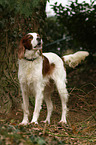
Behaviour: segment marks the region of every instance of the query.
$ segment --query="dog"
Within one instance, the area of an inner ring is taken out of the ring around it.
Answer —
[[[29,95],[34,96],[35,98],[35,106],[33,114],[33,117],[30,123],[33,123],[38,124],[38,120],[41,107],[44,98],[47,108],[47,116],[44,122],[48,122],[50,125],[50,118],[52,113],[53,107],[51,99],[51,94],[54,90],[54,84],[55,84],[61,99],[62,109],[62,114],[61,118],[60,123],[67,123],[66,117],[67,111],[68,92],[66,86],[67,81],[66,76],[66,70],[64,66],[64,63],[69,64],[69,66],[74,68],[75,67],[82,61],[80,60],[84,60],[86,56],[90,54],[86,51],[81,51],[77,52],[74,54],[64,56],[61,58],[56,54],[51,52],[47,53],[42,53],[42,46],[43,42],[39,34],[35,33],[29,33],[26,35],[21,39],[19,48],[18,53],[18,60],[19,64],[18,77],[20,84],[23,100],[23,119],[20,125],[27,125],[29,122],[28,118],[29,112],[28,108],[29,106]]]

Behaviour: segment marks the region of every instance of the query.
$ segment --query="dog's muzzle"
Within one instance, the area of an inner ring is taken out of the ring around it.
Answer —
[[[41,50],[42,49],[42,45],[41,41],[39,42],[38,43],[33,49],[37,50]]]

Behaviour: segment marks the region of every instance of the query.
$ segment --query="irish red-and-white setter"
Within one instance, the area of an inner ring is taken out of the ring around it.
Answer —
[[[61,99],[62,109],[62,114],[60,122],[65,123],[67,123],[66,119],[67,109],[68,94],[66,86],[66,70],[64,66],[64,62],[65,63],[69,64],[70,67],[74,67],[78,65],[84,58],[90,54],[86,51],[79,51],[74,54],[64,56],[61,58],[57,55],[54,53],[42,53],[42,40],[38,34],[36,33],[29,33],[26,35],[21,39],[19,48],[18,53],[19,68],[18,72],[18,76],[22,93],[23,101],[23,113],[24,111],[23,121],[19,124],[21,124],[25,125],[29,123],[28,117],[29,113],[28,106],[29,108],[29,98],[30,94],[35,97],[35,106],[33,116],[31,122],[32,123],[38,123],[38,119],[43,99],[45,100],[47,107],[47,116],[45,121],[43,122],[47,122],[50,123],[50,118],[52,113],[53,107],[51,99],[51,94],[54,90],[54,83],[56,86]]]

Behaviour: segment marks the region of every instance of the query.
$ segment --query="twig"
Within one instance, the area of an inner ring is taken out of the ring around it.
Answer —
[[[96,130],[95,128],[89,136],[90,138],[95,131],[96,133]]]
[[[74,87],[70,93],[68,94],[70,94],[74,91],[80,91],[84,93],[85,95],[86,93],[81,89],[79,89]]]
[[[77,126],[78,126],[78,125],[83,123],[87,121],[88,120],[94,116],[92,115],[83,121],[76,124],[74,125]],[[94,114],[95,116],[95,113]]]
[[[96,88],[88,92],[85,96],[86,96],[95,91],[96,91]]]
[[[74,87],[69,94],[70,94],[77,88]]]
[[[47,126],[47,123],[45,123],[43,131],[43,135],[45,135]]]
[[[96,138],[96,136],[91,136],[93,137],[89,136],[80,136],[76,135],[78,136],[70,135],[59,134],[55,134],[47,131],[47,133],[52,135],[55,136],[61,137],[65,137],[78,138],[92,138],[90,139],[95,138]]]
[[[86,84],[80,87],[82,88],[86,86],[91,85],[95,88],[96,88],[96,87],[93,83],[90,83]]]
[[[96,127],[96,124],[89,126],[86,128],[85,128],[80,132],[86,132],[91,128]]]
[[[7,126],[12,127],[15,131],[16,129],[13,125],[9,125]]]
[[[93,117],[96,122],[95,116],[91,110],[88,103],[84,100],[84,97],[83,100],[80,96],[79,98],[79,94],[77,97],[81,100],[88,106],[89,110]]]

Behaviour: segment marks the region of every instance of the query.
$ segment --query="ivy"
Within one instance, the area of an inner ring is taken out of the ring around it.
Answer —
[[[33,0],[13,0],[15,1],[11,0],[7,1],[9,0],[1,0],[0,3],[1,7],[4,9],[6,10],[4,11],[11,13],[13,10],[15,14],[19,14],[17,13],[22,14],[24,14],[22,15],[29,16],[33,14],[31,13],[35,10],[33,9],[38,6],[40,2],[40,0],[35,0],[37,1]],[[46,0],[42,0],[42,3],[46,2],[44,1]]]
[[[35,31],[33,30],[38,28],[36,28],[36,26],[39,18],[39,20],[38,27],[41,22],[41,18],[43,21],[44,17],[43,19],[44,12],[44,9],[46,5],[47,0],[13,0],[0,0],[0,14],[3,14],[0,16],[1,20],[0,22],[1,32],[2,36],[7,38],[6,42],[11,42],[15,39],[13,38],[17,39],[20,35],[20,37],[26,33],[30,31]],[[5,44],[8,45],[8,44],[9,43]],[[43,10],[42,8],[43,6]],[[36,31],[38,30],[35,30]]]

